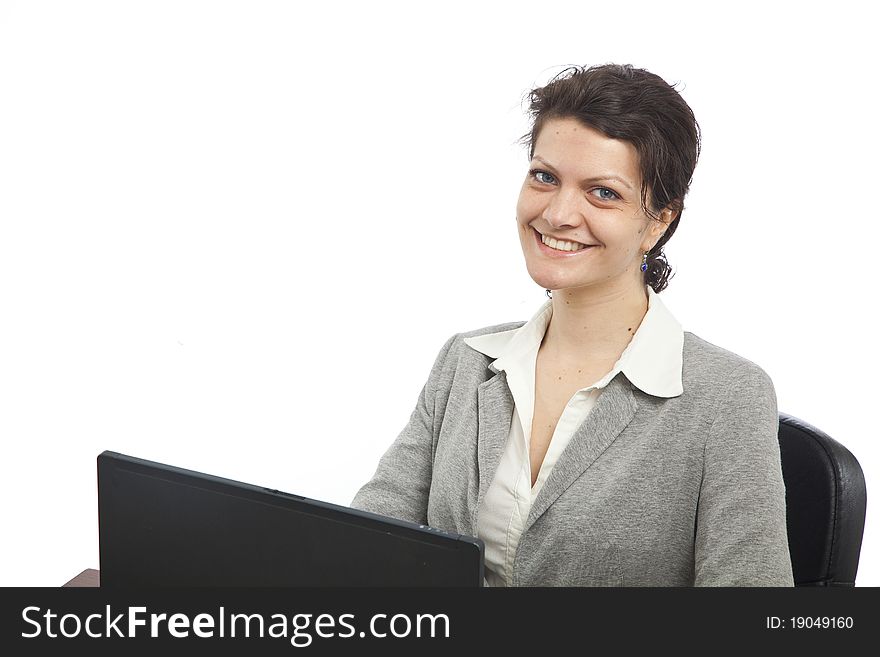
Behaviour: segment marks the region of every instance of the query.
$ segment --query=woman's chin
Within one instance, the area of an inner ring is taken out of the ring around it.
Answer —
[[[539,286],[545,289],[556,290],[583,286],[591,284],[593,280],[587,277],[582,277],[576,278],[565,276],[553,275],[545,271],[530,271],[530,275],[533,281]]]
[[[536,279],[532,278],[538,286],[544,289],[555,290],[560,291],[565,289],[581,287],[589,284],[589,282],[584,281],[580,282],[562,281],[552,279],[540,278]]]

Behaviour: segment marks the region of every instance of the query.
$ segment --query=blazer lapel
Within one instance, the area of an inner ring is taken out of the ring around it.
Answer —
[[[534,502],[524,528],[524,533],[570,485],[587,470],[616,439],[633,418],[638,404],[633,394],[631,382],[621,373],[617,374],[598,398],[596,404],[582,424],[578,428],[556,463]]]
[[[491,364],[490,368],[497,375],[478,386],[478,438],[477,443],[478,491],[476,503],[472,501],[471,516],[472,526],[475,532],[477,512],[497,469],[509,434],[514,405],[514,400],[506,381],[506,373],[495,369]]]

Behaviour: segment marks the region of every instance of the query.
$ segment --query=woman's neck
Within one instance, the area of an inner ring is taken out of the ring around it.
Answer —
[[[574,358],[592,360],[616,360],[627,346],[636,332],[647,311],[648,305],[647,291],[644,285],[624,289],[596,291],[586,288],[563,289],[554,292],[552,301],[553,313],[541,345],[542,351],[553,360]]]

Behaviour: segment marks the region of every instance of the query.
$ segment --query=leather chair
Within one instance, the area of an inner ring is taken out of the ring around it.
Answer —
[[[779,439],[782,469],[786,492],[788,538],[795,586],[854,586],[860,553],[866,513],[866,486],[862,468],[849,450],[820,430],[797,418],[779,412]]]

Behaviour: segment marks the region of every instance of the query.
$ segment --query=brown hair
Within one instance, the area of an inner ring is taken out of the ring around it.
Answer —
[[[518,140],[527,147],[529,159],[534,155],[535,142],[544,124],[550,119],[574,118],[612,138],[627,141],[638,151],[642,179],[641,196],[642,211],[656,221],[661,209],[671,205],[675,214],[667,229],[649,253],[643,280],[658,293],[667,286],[671,270],[662,249],[674,233],[684,208],[683,200],[688,191],[700,152],[700,129],[691,109],[675,89],[656,74],[628,65],[607,64],[593,67],[572,66],[560,72],[545,86],[533,89],[527,95],[532,123],[532,129]]]

